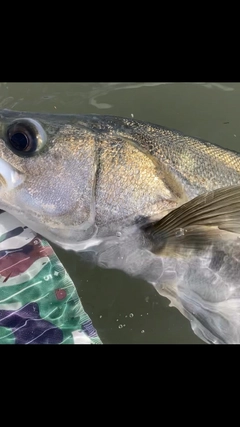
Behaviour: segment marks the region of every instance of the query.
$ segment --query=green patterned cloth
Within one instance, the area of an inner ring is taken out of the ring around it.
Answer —
[[[91,320],[84,310],[72,280],[59,260],[49,243],[5,212],[0,211],[0,344],[101,344],[101,340],[93,326]]]

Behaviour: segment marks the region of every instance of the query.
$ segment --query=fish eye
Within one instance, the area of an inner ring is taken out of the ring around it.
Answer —
[[[47,140],[47,136],[43,128],[40,123],[35,120],[26,118],[14,120],[8,127],[6,133],[6,142],[8,146],[13,152],[19,156],[32,156],[38,153],[42,149],[45,144]]]

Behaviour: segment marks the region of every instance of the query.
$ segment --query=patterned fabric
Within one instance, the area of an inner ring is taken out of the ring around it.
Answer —
[[[84,310],[74,285],[71,279],[48,242],[5,212],[0,211],[0,344],[102,344],[92,324],[91,320]]]

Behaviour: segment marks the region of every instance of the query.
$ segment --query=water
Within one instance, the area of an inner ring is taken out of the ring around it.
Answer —
[[[187,134],[208,140],[224,147],[240,151],[240,122],[239,118],[240,104],[240,83],[197,83],[193,84],[133,83],[55,83],[0,83],[0,108],[40,112],[113,114],[148,121],[179,130]],[[158,295],[152,286],[140,280],[131,278],[118,271],[105,270],[90,266],[78,256],[54,247],[59,257],[65,266],[74,282],[86,311],[90,316],[103,342],[108,343],[202,343],[191,330],[189,322],[174,308],[170,308],[168,300]]]

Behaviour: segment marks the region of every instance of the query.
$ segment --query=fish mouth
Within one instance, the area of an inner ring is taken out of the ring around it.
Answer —
[[[13,189],[17,187],[21,184],[22,184],[24,180],[23,175],[7,162],[4,160],[0,158],[0,191],[3,189],[8,191]]]

